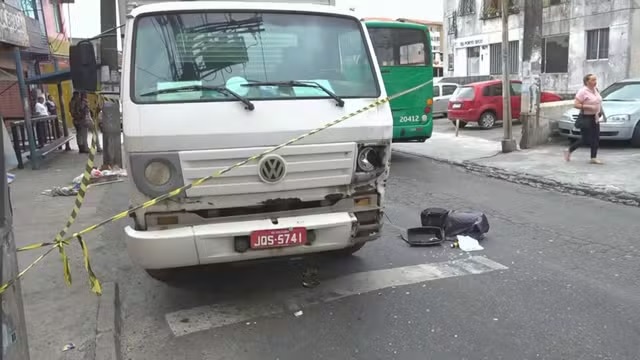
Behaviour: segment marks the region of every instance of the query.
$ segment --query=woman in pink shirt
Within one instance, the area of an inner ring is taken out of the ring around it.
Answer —
[[[577,92],[574,103],[574,107],[581,110],[583,118],[581,132],[581,138],[576,140],[565,152],[564,156],[566,161],[570,161],[571,154],[578,148],[583,145],[590,145],[591,157],[590,163],[595,164],[603,164],[597,158],[597,154],[599,145],[600,129],[600,120],[602,116],[602,98],[597,88],[597,78],[594,74],[589,74],[584,77],[583,81],[585,86]]]

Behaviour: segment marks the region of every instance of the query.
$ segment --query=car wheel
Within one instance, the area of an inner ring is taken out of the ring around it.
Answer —
[[[464,128],[468,123],[463,121],[459,121],[459,128]],[[451,121],[455,128],[456,125],[456,121],[455,120],[451,120]]]
[[[631,146],[633,146],[635,148],[640,148],[640,122],[638,122],[635,127],[631,140]]]
[[[363,242],[356,244],[344,249],[333,251],[333,255],[340,257],[348,257],[352,255],[361,249],[363,248],[366,243],[367,242]]]
[[[491,112],[487,111],[482,114],[479,119],[478,124],[481,128],[486,129],[492,129],[495,124],[497,119],[495,114]]]

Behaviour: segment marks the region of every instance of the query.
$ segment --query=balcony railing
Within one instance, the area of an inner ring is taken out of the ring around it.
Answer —
[[[68,142],[72,140],[74,136],[68,134],[68,130],[65,125],[59,121],[57,116],[43,116],[41,117],[34,117],[30,119],[32,129],[28,129],[27,122],[21,118],[4,118],[4,122],[9,131],[18,164],[18,168],[23,169],[25,161],[33,161],[35,157],[41,158],[58,149],[62,150],[63,147],[69,150]],[[32,153],[29,136],[33,135],[33,140],[34,153]]]

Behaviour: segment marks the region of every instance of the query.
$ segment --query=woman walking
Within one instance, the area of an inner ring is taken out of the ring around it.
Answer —
[[[602,104],[602,98],[597,88],[597,80],[596,76],[592,74],[588,74],[583,78],[584,87],[577,92],[573,106],[581,111],[577,121],[576,127],[580,128],[581,134],[581,138],[574,141],[564,155],[566,161],[570,161],[571,154],[582,145],[590,145],[591,157],[590,162],[593,164],[603,164],[597,157],[600,134],[600,122],[603,117]]]

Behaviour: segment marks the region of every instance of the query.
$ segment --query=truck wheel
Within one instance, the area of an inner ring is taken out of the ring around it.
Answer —
[[[464,128],[468,123],[463,121],[459,121],[459,128]],[[451,121],[455,128],[456,125],[456,121],[455,120],[451,120]]]
[[[171,280],[175,280],[177,274],[177,270],[175,269],[145,269],[145,270],[149,276],[156,280],[167,283],[173,281]]]
[[[333,254],[339,257],[348,257],[352,255],[361,249],[363,248],[366,243],[365,242],[361,242],[361,243],[356,244],[344,249],[338,250],[333,252]]]
[[[496,122],[496,116],[493,112],[487,111],[482,114],[479,119],[478,124],[482,129],[492,129]]]
[[[640,122],[638,122],[635,127],[633,135],[632,134],[631,145],[635,148],[640,148]]]

